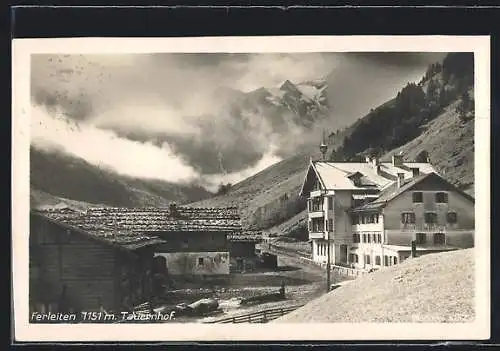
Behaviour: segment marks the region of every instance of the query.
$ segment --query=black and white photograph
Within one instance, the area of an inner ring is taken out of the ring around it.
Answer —
[[[126,340],[147,340],[146,330],[165,340],[240,339],[375,338],[378,331],[383,338],[488,336],[489,294],[489,39],[469,37],[409,38],[405,40],[380,37],[375,46],[371,39],[261,37],[257,38],[201,38],[167,39],[142,40],[82,39],[19,40],[19,51],[14,44],[13,137],[14,166],[13,233],[15,314],[26,335],[39,329],[38,338],[67,340],[72,334],[80,340],[107,340],[120,334]]]

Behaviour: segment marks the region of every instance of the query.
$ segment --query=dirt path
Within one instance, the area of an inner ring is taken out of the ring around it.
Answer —
[[[179,319],[178,322],[205,322],[252,313],[274,308],[279,308],[300,305],[304,304],[322,295],[326,292],[326,284],[325,271],[319,267],[309,265],[302,263],[298,258],[280,254],[278,257],[278,269],[275,271],[271,271],[259,273],[243,274],[238,279],[248,279],[249,285],[238,287],[230,287],[214,294],[218,300],[223,313],[214,316],[202,318]],[[265,303],[249,306],[241,306],[239,303],[241,297],[268,292],[277,292],[282,280],[292,282],[285,287],[286,300]],[[263,287],[259,282],[259,280],[266,283]],[[256,284],[251,287],[252,281]],[[302,282],[295,285],[294,282]],[[251,280],[248,276],[252,276]]]

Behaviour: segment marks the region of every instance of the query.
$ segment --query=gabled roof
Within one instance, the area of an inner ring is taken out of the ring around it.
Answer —
[[[228,235],[227,238],[230,242],[242,242],[253,243],[257,243],[262,241],[262,232],[260,231],[244,231],[246,232],[235,233]]]
[[[176,207],[174,214],[170,208],[91,208],[84,212],[78,212],[67,209],[47,210],[37,211],[36,213],[62,225],[79,230],[95,238],[103,239],[109,243],[120,245],[128,249],[135,249],[141,247],[166,242],[155,235],[159,232],[215,232],[238,233],[242,231],[240,217],[236,208],[198,208]]]
[[[395,182],[381,191],[377,199],[372,202],[368,203],[352,209],[353,212],[364,211],[383,208],[390,201],[394,199],[406,191],[409,190],[416,185],[426,179],[433,178],[439,179],[439,181],[446,183],[446,185],[459,193],[474,203],[474,198],[465,192],[458,188],[436,173],[432,172],[433,173],[423,174],[408,180],[404,180],[404,182],[401,187],[398,187],[397,182]]]
[[[154,235],[147,235],[118,228],[113,228],[104,224],[94,223],[94,225],[89,223],[85,224],[84,219],[84,213],[65,208],[67,209],[55,209],[36,211],[31,211],[31,215],[39,216],[64,228],[75,231],[92,239],[113,247],[132,251],[144,247],[160,244],[167,242]]]
[[[404,162],[399,166],[395,166],[390,162],[382,162],[378,163],[378,168],[371,163],[367,162],[333,162],[313,161],[311,160],[308,171],[301,188],[301,195],[305,192],[309,177],[314,172],[322,187],[326,190],[352,190],[370,188],[377,188],[382,189],[392,184],[397,178],[397,173],[402,173],[407,180],[413,177],[412,168],[418,168],[420,173],[427,174],[435,171],[432,165],[427,163]],[[357,186],[353,178],[358,177],[360,181]]]

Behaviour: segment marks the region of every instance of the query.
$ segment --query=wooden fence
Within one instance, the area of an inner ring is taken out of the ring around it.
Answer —
[[[272,244],[262,245],[262,250],[265,251],[276,254],[282,254],[294,257],[301,262],[310,266],[318,267],[326,269],[326,263],[313,261],[311,257],[307,257],[301,254],[301,252],[294,251],[288,248],[280,247],[276,245]],[[338,276],[350,278],[355,278],[359,276],[367,274],[369,271],[365,270],[331,264],[331,269],[332,273],[339,275]]]
[[[204,323],[265,323],[272,320],[276,319],[288,313],[293,311],[298,308],[304,306],[302,305],[293,306],[280,308],[269,309],[252,313],[247,314],[238,316],[225,318],[213,321],[209,321]]]

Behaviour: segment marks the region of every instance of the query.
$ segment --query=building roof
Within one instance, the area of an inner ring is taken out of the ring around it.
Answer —
[[[173,210],[168,208],[91,208],[84,212],[79,212],[68,209],[53,209],[36,211],[36,213],[64,226],[76,229],[94,238],[132,250],[142,247],[167,242],[158,237],[155,233],[162,232],[190,232],[194,231],[211,232],[226,232],[232,234],[241,232],[240,218],[236,208],[199,208],[177,207]]]
[[[257,243],[262,241],[263,236],[261,231],[244,231],[244,232],[229,234],[227,238],[231,242],[242,242]]]
[[[370,162],[333,162],[311,161],[309,170],[306,175],[301,191],[303,194],[305,189],[308,175],[311,170],[315,173],[324,190],[351,190],[371,188],[377,188],[382,189],[390,185],[397,180],[397,174],[402,173],[405,179],[411,179],[413,176],[412,168],[418,168],[420,173],[427,174],[435,171],[432,165],[428,163],[403,162],[401,166],[395,166],[390,162],[379,162],[377,171],[377,166]],[[356,183],[356,175],[359,181]]]
[[[147,235],[118,228],[113,228],[105,224],[85,221],[85,214],[68,208],[61,209],[49,209],[36,211],[32,211],[33,214],[40,216],[63,227],[76,231],[91,238],[112,246],[119,247],[128,250],[135,250],[140,248],[167,242],[154,235]]]
[[[411,179],[405,179],[399,188],[397,182],[394,182],[382,190],[379,195],[377,199],[372,202],[362,205],[351,210],[354,212],[365,211],[383,208],[387,203],[406,191],[410,189],[414,186],[422,181],[431,177],[437,177],[440,181],[445,182],[448,187],[452,188],[464,196],[471,201],[474,202],[474,198],[468,194],[456,187],[436,173],[432,172],[431,173],[425,174],[415,177]]]

